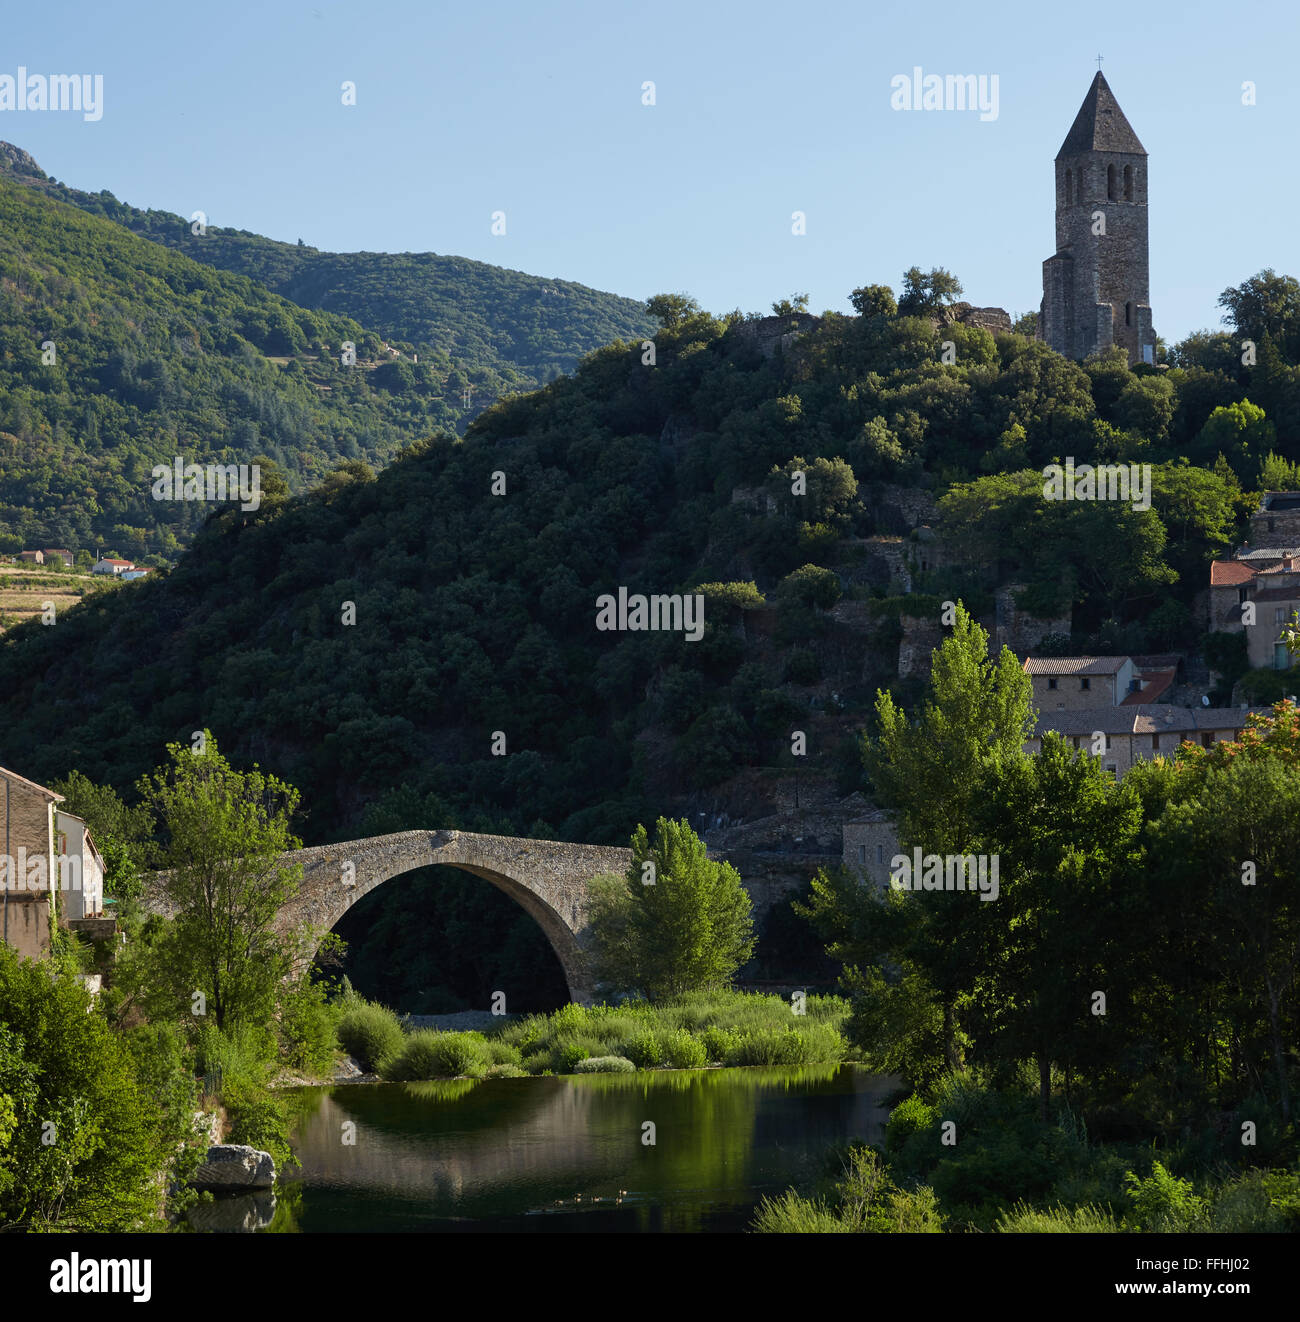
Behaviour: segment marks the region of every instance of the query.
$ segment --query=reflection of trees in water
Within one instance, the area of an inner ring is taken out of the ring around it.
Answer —
[[[834,1064],[481,1081],[464,1079],[400,1085],[357,1085],[320,1092],[317,1107],[305,1119],[298,1136],[304,1181],[381,1192],[421,1201],[430,1216],[501,1216],[570,1201],[577,1193],[612,1204],[617,1190],[626,1188],[639,1225],[647,1229],[699,1230],[711,1203],[748,1202],[754,1180],[765,1176],[754,1150],[758,1133],[786,1177],[790,1148],[805,1149],[809,1125],[828,1128],[828,1144],[843,1136],[843,1110],[800,1107],[801,1101],[829,1089],[871,1120],[858,1127],[867,1138],[891,1082],[867,1077],[835,1083],[840,1066]],[[356,1145],[344,1146],[342,1125],[356,1123]],[[655,1145],[641,1143],[645,1121],[656,1124]]]

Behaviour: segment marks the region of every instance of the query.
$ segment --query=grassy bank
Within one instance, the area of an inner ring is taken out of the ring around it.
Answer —
[[[482,1032],[404,1031],[400,1020],[391,1011],[355,996],[348,1001],[338,1025],[339,1044],[365,1067],[395,1081],[453,1077],[493,1077],[729,1066],[816,1064],[844,1060],[848,1049],[840,1030],[848,1012],[848,1003],[839,997],[808,996],[802,1014],[796,1014],[790,1002],[772,995],[728,991],[690,994],[657,1003],[642,1002],[588,1007],[570,1004],[556,1011],[502,1022],[499,1028]]]

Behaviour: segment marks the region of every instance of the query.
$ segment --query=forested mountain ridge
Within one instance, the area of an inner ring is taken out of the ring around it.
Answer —
[[[250,463],[262,457],[281,470],[294,490],[313,485],[342,460],[385,464],[402,446],[454,426],[456,412],[446,404],[447,385],[434,365],[400,362],[383,350],[380,336],[347,317],[300,308],[243,276],[218,271],[50,197],[0,177],[0,550],[39,546],[113,550],[132,558],[172,559],[212,509],[201,502],[154,500],[150,469],[182,455],[186,462]],[[343,366],[341,348],[349,341],[355,346],[356,366]]]
[[[531,389],[575,368],[582,356],[608,343],[649,333],[654,324],[641,302],[564,280],[543,278],[469,259],[433,253],[331,253],[230,228],[208,226],[198,235],[189,219],[160,210],[142,210],[118,201],[111,192],[89,193],[49,179],[27,152],[0,142],[0,175],[121,225],[139,235],[215,268],[247,276],[300,306],[349,316],[394,342],[401,342],[447,377],[446,404],[455,421],[468,420],[501,394]],[[465,387],[472,387],[468,406],[463,403]]]
[[[1217,365],[1218,338],[1190,346],[1170,371],[1131,370],[1115,357],[1078,365],[1019,335],[945,326],[958,362],[941,364],[939,332],[925,316],[900,316],[890,293],[854,291],[862,316],[717,320],[682,299],[658,299],[657,365],[646,366],[638,345],[613,345],[589,357],[576,375],[486,411],[462,441],[433,438],[375,477],[355,465],[307,496],[213,519],[172,574],[68,611],[53,629],[22,625],[0,643],[0,735],[8,763],[39,779],[78,769],[127,791],[167,742],[208,725],[236,759],[260,761],[303,789],[306,839],[342,838],[348,831],[448,824],[619,843],[639,819],[711,807],[742,781],[752,811],[759,781],[792,774],[791,730],[807,735],[802,775],[850,789],[862,783],[856,744],[881,683],[911,697],[914,681],[897,679],[901,618],[933,616],[946,598],[984,610],[995,585],[1020,580],[1034,609],[1073,614],[1076,648],[1151,650],[1197,645],[1193,604],[1211,558],[1231,542],[1270,448],[1295,449],[1245,397],[1258,394],[1285,412],[1297,374],[1275,355],[1252,374]],[[947,561],[915,572],[908,592],[869,572],[883,491],[913,488],[936,500]],[[1152,506],[1032,500],[1036,468],[1063,456],[1154,463]],[[596,629],[597,596],[625,589],[656,594],[698,590],[706,597],[705,636]],[[506,756],[492,754],[495,731],[506,735]]]

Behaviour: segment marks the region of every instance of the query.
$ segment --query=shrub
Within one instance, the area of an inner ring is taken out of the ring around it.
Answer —
[[[1133,1205],[1131,1216],[1141,1230],[1151,1232],[1178,1232],[1187,1230],[1205,1211],[1205,1200],[1194,1194],[1191,1182],[1177,1179],[1160,1162],[1155,1161],[1149,1178],[1143,1180],[1130,1171],[1125,1174],[1128,1195]]]
[[[703,1045],[707,1062],[722,1062],[738,1042],[738,1035],[731,1030],[711,1025],[700,1032],[699,1039]]]
[[[1118,1233],[1121,1227],[1107,1210],[1089,1205],[1072,1209],[1061,1207],[1040,1210],[1020,1202],[1012,1210],[1001,1215],[996,1224],[996,1230],[1001,1233]]]
[[[605,1044],[598,1038],[591,1034],[570,1034],[557,1042],[552,1052],[551,1065],[558,1073],[572,1073],[579,1062],[594,1056],[605,1054]]]
[[[630,1073],[636,1071],[636,1067],[632,1061],[622,1056],[609,1055],[605,1056],[591,1057],[580,1061],[574,1066],[573,1072],[578,1074],[599,1073]]]
[[[758,1208],[752,1228],[759,1233],[850,1233],[852,1228],[838,1217],[821,1201],[801,1198],[791,1190],[778,1199],[764,1198]]]
[[[480,1077],[484,1079],[528,1077],[528,1072],[518,1065],[508,1062],[504,1062],[491,1065],[484,1069]]]
[[[637,1068],[654,1068],[660,1065],[663,1059],[663,1050],[659,1036],[652,1032],[643,1032],[635,1035],[623,1045],[619,1054],[632,1061]]]
[[[0,1223],[12,1230],[126,1231],[152,1228],[162,1196],[154,1174],[166,1167],[175,1148],[175,1130],[149,1090],[154,1079],[138,1079],[127,1046],[112,1033],[80,984],[35,961],[22,961],[11,947],[0,943]],[[51,1146],[44,1142],[46,1119],[55,1122],[59,1142]]]
[[[826,1024],[813,1023],[797,1028],[748,1030],[741,1033],[725,1059],[725,1064],[738,1066],[757,1065],[797,1065],[841,1060],[844,1053],[844,1040],[836,1029]]]
[[[934,1191],[929,1186],[922,1186],[912,1192],[894,1188],[887,1194],[877,1214],[877,1229],[891,1233],[942,1233],[944,1229],[944,1219],[939,1209]]]
[[[387,1080],[414,1081],[473,1074],[486,1065],[483,1040],[479,1034],[466,1032],[439,1032],[435,1030],[419,1030],[406,1038],[399,1052],[385,1061],[381,1071]]]
[[[278,1168],[294,1163],[289,1137],[289,1120],[287,1108],[276,1096],[264,1090],[248,1088],[241,1085],[234,1088],[223,1088],[222,1100],[227,1114],[228,1128],[226,1139],[227,1143],[247,1145],[269,1153],[274,1159]]]
[[[323,1075],[333,1066],[337,1047],[336,1024],[339,1017],[338,1009],[327,1000],[325,985],[303,977],[283,996],[278,1024],[285,1060],[294,1068]]]
[[[663,1062],[672,1068],[685,1069],[697,1069],[707,1065],[707,1056],[704,1044],[685,1029],[672,1029],[662,1037]]]
[[[509,1042],[503,1041],[499,1038],[486,1038],[485,1047],[487,1057],[494,1066],[507,1065],[518,1067],[523,1065],[522,1053],[518,1047]]]
[[[891,1151],[897,1151],[912,1134],[931,1128],[939,1118],[936,1109],[914,1094],[894,1107],[887,1121],[885,1140],[887,1148]]]
[[[405,1037],[396,1014],[386,1007],[366,1001],[358,1001],[345,1011],[338,1023],[337,1038],[343,1049],[357,1060],[365,1072],[381,1071],[384,1060],[400,1052]]]

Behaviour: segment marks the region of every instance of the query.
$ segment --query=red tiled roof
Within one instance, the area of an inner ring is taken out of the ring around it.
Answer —
[[[1140,690],[1127,695],[1119,705],[1124,706],[1144,705],[1154,703],[1173,685],[1176,675],[1176,668],[1142,670],[1141,674],[1142,686]]]
[[[1249,581],[1256,576],[1256,571],[1248,565],[1238,560],[1213,561],[1210,567],[1211,573],[1210,582],[1212,586],[1229,586],[1238,585]]]

